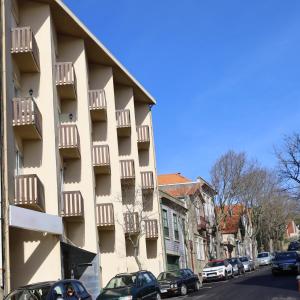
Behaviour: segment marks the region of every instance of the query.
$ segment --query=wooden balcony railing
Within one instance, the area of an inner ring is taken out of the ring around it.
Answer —
[[[137,126],[137,136],[138,148],[141,149],[146,149],[149,147],[150,141],[150,136],[149,127],[148,125],[144,125],[142,126]]]
[[[58,92],[61,99],[76,99],[76,87],[77,83],[73,65],[71,62],[61,62],[55,64],[55,77],[56,85],[58,89]]]
[[[109,146],[107,145],[94,145],[92,149],[92,154],[93,164],[95,171],[96,174],[103,173],[110,173],[110,161]]]
[[[137,212],[133,213],[125,213],[124,216],[124,224],[125,234],[129,235],[132,234],[136,234],[140,232],[140,226],[139,217]]]
[[[11,30],[12,45],[11,46],[11,52],[14,57],[17,64],[21,72],[39,72],[39,52],[37,44],[32,31],[30,27],[16,27]]]
[[[73,124],[67,124],[63,125],[60,125],[59,130],[59,148],[63,158],[79,158],[80,156],[80,143],[79,136],[77,128],[77,126]]]
[[[147,239],[157,239],[158,237],[158,224],[157,220],[153,219],[154,220],[146,220],[144,221],[145,225],[146,240]]]
[[[153,173],[152,171],[148,171],[146,172],[141,172],[141,177],[142,189],[145,190],[154,189],[154,182]]]
[[[121,179],[124,180],[131,180],[135,179],[135,173],[134,164],[134,160],[122,160],[120,161],[121,175]]]
[[[113,204],[109,203],[104,203],[106,204],[97,204],[96,207],[96,220],[98,228],[102,230],[103,229],[113,229],[115,224],[114,217],[114,213]]]
[[[205,231],[206,231],[207,227],[207,223],[208,225],[206,218],[202,216],[201,215],[198,221],[198,230]]]
[[[107,104],[106,99],[105,92],[102,88],[98,90],[89,90],[88,94],[89,96],[89,107],[91,115],[91,120],[96,121],[106,120],[106,116]]]
[[[84,216],[84,204],[82,196],[80,191],[71,191],[67,192],[63,192],[62,195],[61,212],[61,216],[67,218],[71,221],[81,220]]]
[[[13,98],[13,125],[18,135],[23,139],[41,139],[42,135],[42,117],[40,112],[33,98],[30,97],[26,98]]]
[[[116,118],[118,135],[121,136],[130,136],[131,132],[131,126],[130,111],[129,109],[126,109],[122,110],[116,110]]]
[[[20,206],[24,207],[43,212],[45,212],[45,206],[44,189],[43,185],[36,174],[31,174],[29,175],[19,175],[15,177],[15,191],[14,204]]]

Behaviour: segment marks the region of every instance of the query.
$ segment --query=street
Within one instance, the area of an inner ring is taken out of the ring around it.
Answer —
[[[254,272],[223,282],[215,282],[204,284],[202,289],[196,293],[191,293],[184,297],[173,297],[170,299],[175,300],[185,298],[193,300],[199,299],[230,300],[293,300],[300,299],[300,294],[297,289],[296,275],[284,275],[273,277],[269,268],[264,268]]]

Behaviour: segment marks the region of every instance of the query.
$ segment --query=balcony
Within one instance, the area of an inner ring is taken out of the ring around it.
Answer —
[[[110,163],[109,146],[107,145],[94,145],[92,151],[92,155],[93,163],[95,174],[109,174],[110,172]]]
[[[105,121],[107,117],[106,118],[107,106],[105,92],[104,90],[89,90],[88,94],[89,96],[89,107],[92,121]]]
[[[15,190],[14,205],[20,206],[26,208],[42,212],[45,212],[45,206],[44,189],[43,185],[36,174],[31,174],[29,175],[19,175],[15,177]]]
[[[145,125],[141,126],[137,126],[137,138],[138,148],[141,149],[148,149],[150,144],[150,138],[149,127],[148,125]]]
[[[30,73],[35,72],[39,72],[39,52],[36,41],[34,37],[33,33],[30,27],[18,27],[11,30],[11,37],[12,41],[11,48],[11,53],[21,72],[26,72]]]
[[[116,110],[116,116],[117,128],[118,136],[124,137],[129,136],[130,136],[131,132],[131,125],[130,114],[130,110],[128,109],[124,109],[122,110]]]
[[[63,192],[62,195],[61,212],[61,216],[67,221],[74,222],[78,221],[82,221],[84,217],[84,204],[82,196],[80,191],[71,191],[69,192]]]
[[[56,63],[55,66],[55,79],[58,92],[60,99],[66,99],[75,100],[76,98],[76,76],[74,70],[73,64],[70,62],[62,62],[60,63]]]
[[[205,217],[201,216],[200,217],[200,218],[198,222],[198,231],[206,231],[207,229],[207,221]]]
[[[122,160],[120,161],[121,175],[121,179],[123,183],[130,182],[135,180],[135,173],[134,164],[134,160]]]
[[[155,220],[146,220],[144,221],[145,225],[145,235],[146,239],[157,239],[158,237],[158,224],[157,220],[153,219]]]
[[[63,158],[67,159],[80,158],[80,143],[79,136],[77,128],[77,126],[73,124],[69,124],[67,125],[60,125],[59,130],[59,149],[61,154]]]
[[[113,204],[109,203],[105,203],[107,204],[97,204],[96,207],[96,219],[97,225],[99,230],[113,230],[114,228],[115,223],[114,220],[114,213]]]
[[[145,172],[141,172],[141,176],[142,190],[152,190],[154,189],[154,185],[153,172],[149,171]]]
[[[33,98],[30,97],[26,98],[13,98],[13,125],[15,133],[22,139],[27,140],[42,139],[42,117],[40,112]]]
[[[137,212],[133,213],[124,213],[124,227],[125,235],[135,235],[139,233],[140,231],[140,226],[139,217]]]

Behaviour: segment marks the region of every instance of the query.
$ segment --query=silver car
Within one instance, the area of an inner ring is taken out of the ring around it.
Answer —
[[[255,270],[255,265],[254,261],[249,257],[245,256],[243,257],[239,257],[239,260],[243,263],[244,267],[244,269],[247,273],[248,272]]]
[[[258,253],[257,257],[257,261],[259,266],[270,265],[272,262],[273,257],[270,252],[260,252],[262,253]]]

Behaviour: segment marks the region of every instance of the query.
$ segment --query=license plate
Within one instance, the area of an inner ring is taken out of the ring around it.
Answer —
[[[161,293],[167,293],[167,289],[161,289],[161,291],[160,289]]]
[[[213,274],[209,274],[206,276],[211,277],[216,276]]]

